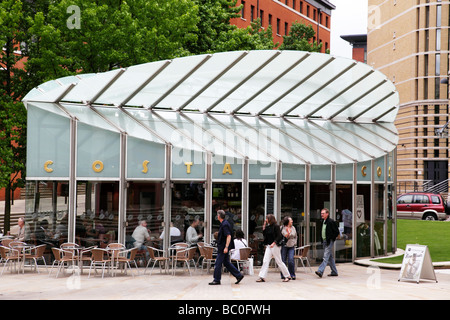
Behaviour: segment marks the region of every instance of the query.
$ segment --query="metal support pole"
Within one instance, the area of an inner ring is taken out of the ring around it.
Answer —
[[[171,199],[172,195],[171,180],[171,161],[172,144],[166,144],[166,157],[165,161],[166,165],[165,179],[163,187],[164,187],[164,226],[164,230],[163,247],[165,253],[167,250],[170,246],[170,235],[171,213]]]
[[[119,188],[119,197],[118,220],[119,224],[118,229],[118,241],[121,243],[125,243],[126,229],[126,210],[127,192],[126,169],[126,161],[127,139],[127,135],[124,133],[120,133],[120,165]]]
[[[77,139],[77,120],[71,117],[70,124],[70,155],[69,178],[69,191],[68,224],[68,242],[75,242],[76,211],[77,203],[76,195],[77,185],[76,177],[77,157],[77,145],[76,147]]]
[[[248,236],[248,224],[249,214],[248,212],[249,202],[249,160],[247,157],[244,160],[243,172],[242,193],[242,202],[241,200],[242,205],[241,209],[242,211],[242,215],[241,219],[242,223],[242,229],[247,240],[247,242],[249,241]]]
[[[204,230],[205,236],[205,240],[207,243],[211,243],[212,223],[213,217],[212,206],[212,153],[207,151],[206,156],[206,173],[205,192],[204,190],[205,198],[205,226]]]

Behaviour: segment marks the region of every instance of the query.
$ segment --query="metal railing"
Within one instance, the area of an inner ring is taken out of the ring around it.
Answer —
[[[399,180],[397,184],[397,195],[410,192],[423,192],[438,193],[442,195],[444,199],[448,198],[449,187],[450,179],[448,179],[435,184],[434,184],[432,180],[405,180],[403,181]]]

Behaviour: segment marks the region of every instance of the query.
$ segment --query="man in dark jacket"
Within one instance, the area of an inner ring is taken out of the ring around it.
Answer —
[[[218,252],[217,253],[217,257],[215,262],[214,275],[214,280],[208,284],[213,285],[220,285],[221,277],[222,265],[224,265],[233,276],[235,276],[237,281],[234,283],[238,284],[244,277],[241,273],[230,261],[229,250],[234,249],[234,243],[232,240],[232,230],[229,223],[225,218],[225,212],[222,210],[218,210],[217,217],[221,224],[218,232],[217,245]]]
[[[323,261],[315,273],[321,278],[326,266],[329,265],[331,269],[329,276],[338,276],[338,272],[336,268],[335,261],[333,255],[333,248],[334,242],[339,235],[339,231],[336,222],[329,217],[329,210],[325,208],[321,210],[321,215],[323,222],[321,232],[321,236],[324,249],[324,254]]]

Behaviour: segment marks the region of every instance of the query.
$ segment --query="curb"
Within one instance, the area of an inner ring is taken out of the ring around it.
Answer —
[[[396,269],[400,270],[402,265],[403,264],[395,264],[385,263],[374,261],[372,260],[375,259],[380,259],[378,258],[367,258],[363,259],[359,259],[354,261],[354,264],[364,266],[370,267],[370,266],[382,268],[387,269]],[[450,268],[450,261],[443,261],[441,262],[434,262],[432,263],[434,267],[441,268]],[[396,253],[391,255],[389,255],[385,258],[389,257],[392,257],[399,256],[404,254],[404,250],[402,249],[397,249]]]

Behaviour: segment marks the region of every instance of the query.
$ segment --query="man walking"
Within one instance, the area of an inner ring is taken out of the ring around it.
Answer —
[[[338,276],[338,272],[336,268],[335,261],[333,255],[333,248],[334,242],[339,234],[339,231],[336,222],[329,217],[329,209],[325,208],[321,210],[321,217],[323,221],[321,232],[321,234],[324,250],[324,254],[323,261],[320,265],[318,269],[315,273],[321,278],[326,266],[329,265],[331,269],[329,276]]]
[[[214,270],[214,280],[208,284],[211,285],[220,285],[222,268],[223,264],[227,269],[237,280],[234,284],[238,284],[244,277],[236,267],[230,262],[229,251],[234,248],[234,243],[231,235],[232,231],[229,222],[225,218],[225,212],[222,210],[217,210],[217,217],[220,223],[220,227],[218,232],[217,243],[217,247],[218,251]]]

